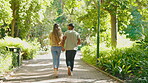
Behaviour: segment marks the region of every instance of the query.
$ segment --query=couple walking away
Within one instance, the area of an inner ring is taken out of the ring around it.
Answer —
[[[65,56],[66,54],[66,62],[68,70],[68,75],[71,76],[73,71],[74,64],[74,60],[76,53],[77,47],[80,43],[80,36],[74,29],[74,25],[72,24],[70,24],[66,27],[68,27],[68,29],[64,34],[64,36],[61,29],[58,24],[54,24],[53,29],[54,30],[50,33],[49,37],[50,39],[51,51],[53,58],[53,65],[55,77],[58,77],[58,70],[60,61],[60,57],[61,51],[66,51]]]

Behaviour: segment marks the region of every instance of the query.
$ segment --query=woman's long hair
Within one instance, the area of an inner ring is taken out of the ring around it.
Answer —
[[[58,24],[54,24],[52,33],[54,36],[57,42],[63,41],[62,40],[62,33],[61,29]]]

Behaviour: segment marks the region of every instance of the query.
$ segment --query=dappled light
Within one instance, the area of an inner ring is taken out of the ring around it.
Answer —
[[[74,82],[83,83],[114,83],[119,82],[124,83],[148,83],[148,0],[0,0],[0,82],[13,83],[17,82],[20,83],[24,82],[29,83],[51,83],[71,83],[69,82],[76,83]],[[70,72],[73,71],[74,75]],[[74,71],[72,70],[74,65]]]
[[[53,82],[51,83],[64,82],[71,82],[73,83],[78,82],[82,83],[87,82],[107,82],[105,83],[113,82],[113,80],[108,77],[100,72],[96,73],[98,71],[90,67],[81,61],[80,62],[80,57],[82,56],[78,55],[76,56],[75,69],[74,67],[75,73],[74,71],[74,76],[68,76],[67,73],[67,69],[65,63],[64,54],[61,55],[61,59],[59,71],[59,78],[55,79],[53,75],[52,61],[51,57],[50,59],[51,54],[46,54],[44,55],[39,55],[39,57],[42,56],[42,58],[33,60],[30,62],[26,62],[25,61],[26,65],[22,66],[20,70],[17,70],[17,73],[12,74],[7,80],[3,81],[7,83],[11,82],[18,82],[22,81],[23,82],[40,83],[48,83]],[[44,59],[44,57],[49,57],[46,59]]]
[[[117,38],[118,38],[117,43],[117,48],[124,48],[133,46],[134,42],[135,41],[132,41],[128,38],[126,38],[126,35],[118,35]]]
[[[25,66],[33,66],[31,67],[40,66],[49,66],[49,64],[30,64]]]

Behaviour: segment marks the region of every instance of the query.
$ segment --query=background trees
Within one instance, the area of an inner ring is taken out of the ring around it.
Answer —
[[[9,23],[10,25],[12,18],[12,11],[10,7],[11,5],[9,3],[10,0],[0,0],[0,29],[1,27],[0,34],[1,32],[0,37],[0,38],[4,36],[5,36],[5,32],[6,26],[8,26]]]
[[[13,11],[13,16],[12,25],[11,29],[12,27],[12,32],[11,36],[19,37],[18,33],[19,34],[21,35],[19,36],[24,38],[30,30],[30,28],[34,26],[39,23],[41,23],[44,18],[44,15],[43,14],[45,13],[47,5],[49,5],[50,1],[48,0],[12,0],[11,2],[11,6],[13,7],[11,7]],[[13,33],[13,28],[14,27],[15,27],[15,31],[14,32]],[[15,34],[12,34],[14,33],[15,32]]]
[[[10,7],[11,5],[9,3],[10,0],[0,0],[0,26],[4,25],[6,22],[6,24],[10,23],[12,18],[11,19],[12,13],[12,11]]]
[[[3,29],[1,28],[1,33],[3,32],[4,33],[9,32],[9,36],[11,32],[11,36],[15,37],[19,37],[25,39],[25,38],[29,39],[38,38],[41,43],[45,40],[40,40],[39,36],[40,37],[47,40],[49,32],[53,29],[52,28],[54,23],[58,23],[60,24],[63,31],[67,30],[66,29],[66,25],[69,23],[74,23],[76,27],[76,31],[77,30],[81,33],[82,39],[86,41],[85,42],[89,43],[92,42],[88,40],[90,40],[92,36],[96,36],[97,28],[97,0],[44,0],[1,0],[0,5],[1,9],[0,18],[0,23],[1,27],[6,27]],[[148,15],[147,14],[148,11],[147,6],[148,2],[145,0],[101,0],[101,42],[105,42],[108,46],[116,47],[118,37],[117,32],[120,34],[124,34],[129,38],[134,41],[147,41],[148,37],[147,32],[147,19]]]
[[[10,25],[9,27],[11,31],[11,35],[12,37],[16,37],[25,38],[30,30],[31,28],[32,27],[38,24],[38,23],[42,23],[43,18],[44,20],[44,16],[43,14],[45,13],[47,6],[49,6],[51,0],[1,0],[1,9],[0,11],[2,11],[1,14],[1,25],[5,24]]]
[[[83,41],[82,45],[90,45],[84,47],[82,51],[83,51],[84,59],[91,62],[95,61],[96,57],[96,50],[94,49],[96,46],[96,35],[98,24],[97,20],[98,18],[98,6],[97,0],[0,0],[0,36],[1,38],[7,35],[14,37],[18,37],[22,39],[27,41],[31,41],[33,49],[29,47],[28,50],[24,50],[26,53],[26,55],[30,55],[31,52],[40,46],[37,42],[40,42],[42,49],[47,50],[49,42],[48,36],[52,28],[54,23],[58,23],[62,29],[64,33],[67,29],[67,23],[74,23],[76,27],[75,29],[81,34],[82,41]],[[112,75],[118,76],[123,79],[126,79],[126,77],[135,76],[136,79],[148,77],[147,74],[147,60],[148,32],[148,4],[147,0],[101,0],[101,20],[100,18],[101,23],[100,27],[100,39],[101,47],[100,62],[103,62],[98,64],[100,64],[101,68],[110,71]],[[6,42],[0,44],[0,48],[1,46],[3,50],[7,45],[2,46]],[[114,49],[110,49],[111,47],[115,48],[122,44],[121,48]],[[19,43],[18,48],[23,44]],[[10,46],[13,46],[12,43],[10,43]],[[135,70],[140,70],[140,75],[139,72]],[[2,38],[1,41],[5,41]],[[15,40],[14,43],[19,40]],[[36,41],[33,42],[33,40],[38,40]],[[134,46],[132,47],[133,42]],[[6,52],[5,54],[7,54],[7,50]],[[24,46],[25,47],[26,43]],[[129,47],[131,48],[126,48]]]

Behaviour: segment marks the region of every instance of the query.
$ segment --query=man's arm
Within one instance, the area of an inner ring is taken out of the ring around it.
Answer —
[[[81,39],[79,37],[78,40],[77,45],[80,45],[81,43]]]
[[[81,41],[79,33],[77,33],[77,42],[78,40],[77,45],[79,45],[81,44]]]

